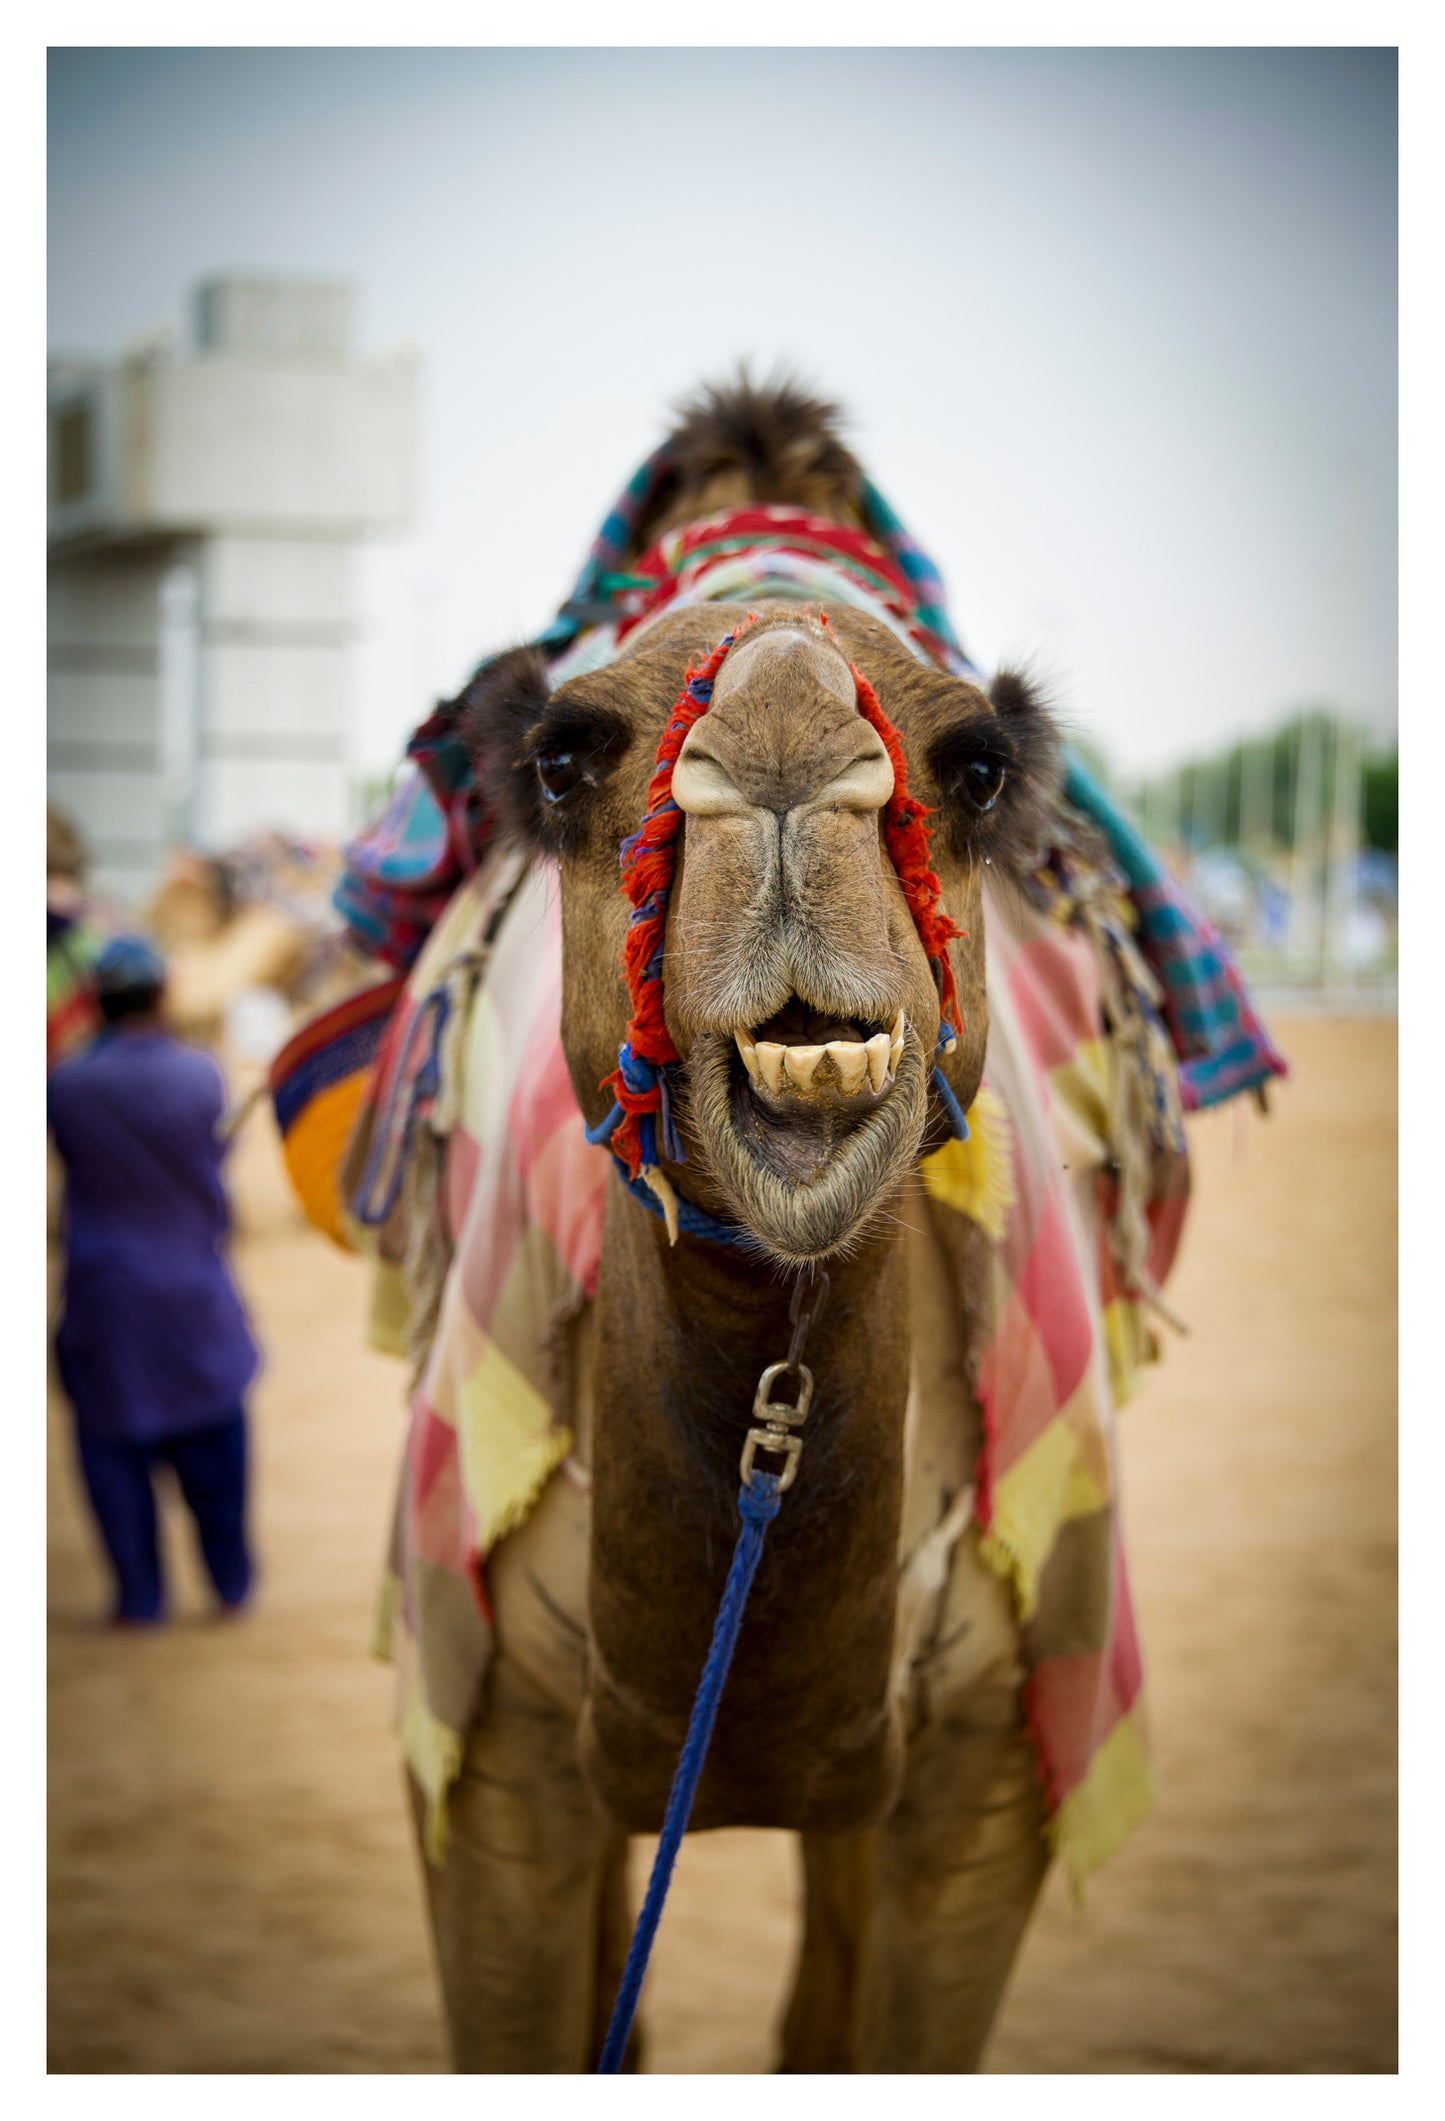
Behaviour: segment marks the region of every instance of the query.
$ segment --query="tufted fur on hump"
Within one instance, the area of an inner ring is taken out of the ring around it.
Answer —
[[[781,374],[755,385],[744,363],[733,380],[704,385],[677,407],[678,423],[667,438],[673,467],[636,528],[635,551],[640,552],[666,529],[724,509],[759,503],[792,504],[833,520],[858,523],[864,472],[838,435],[842,417],[839,406],[814,395],[796,380]]]

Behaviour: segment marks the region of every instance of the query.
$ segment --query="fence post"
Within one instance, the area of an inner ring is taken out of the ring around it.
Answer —
[[[1319,713],[1311,712],[1301,717],[1290,865],[1291,919],[1296,947],[1303,959],[1312,960],[1315,977],[1323,979],[1324,925],[1322,895],[1324,723]]]
[[[1334,724],[1334,775],[1329,818],[1326,868],[1325,965],[1327,975],[1343,979],[1346,987],[1354,986],[1354,966],[1345,940],[1348,925],[1356,900],[1361,827],[1360,823],[1361,783],[1358,733],[1342,720]]]
[[[1248,742],[1244,745],[1241,766],[1240,845],[1261,858],[1266,857],[1273,847],[1273,793],[1274,737]]]

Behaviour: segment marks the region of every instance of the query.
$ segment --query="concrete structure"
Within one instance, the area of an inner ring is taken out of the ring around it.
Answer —
[[[361,358],[352,349],[352,293],[346,286],[257,279],[215,279],[196,290],[192,350],[180,355],[156,341],[110,363],[52,360],[49,379],[49,781],[51,798],[77,820],[91,848],[98,888],[134,904],[150,889],[168,845],[180,840],[219,850],[260,825],[335,838],[351,825],[352,546],[364,536],[403,530],[413,509],[417,418],[415,357]]]

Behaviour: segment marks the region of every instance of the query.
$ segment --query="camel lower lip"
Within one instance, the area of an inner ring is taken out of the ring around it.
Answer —
[[[714,1185],[716,1206],[755,1239],[760,1249],[785,1262],[824,1258],[857,1238],[915,1165],[927,1112],[926,1078],[917,1035],[906,1034],[896,1069],[880,1094],[765,1099],[758,1095],[738,1041],[730,1034],[711,1034],[688,1057],[688,1112]]]
[[[817,1183],[858,1138],[894,1091],[897,1066],[887,1068],[875,1090],[866,1072],[860,1088],[850,1090],[828,1064],[831,1048],[786,1048],[789,1060],[801,1053],[803,1083],[785,1073],[775,1088],[769,1086],[737,1037],[729,1075],[728,1108],[734,1134],[750,1159],[790,1186],[804,1187]],[[897,1028],[895,1051],[901,1058],[904,1031]],[[818,1053],[826,1057],[808,1065]]]
[[[812,1183],[880,1100],[873,1098],[844,1101],[819,1098],[806,1104],[797,1099],[788,1106],[766,1100],[741,1074],[735,1074],[731,1085],[730,1110],[735,1134],[751,1156],[775,1175],[796,1186]]]

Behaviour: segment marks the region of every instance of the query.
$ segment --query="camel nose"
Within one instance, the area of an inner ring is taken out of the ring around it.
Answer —
[[[752,816],[794,820],[812,810],[876,814],[893,794],[893,772],[885,747],[870,723],[859,713],[854,675],[839,647],[815,625],[798,622],[772,626],[744,638],[721,665],[708,712],[695,722],[679,752],[671,790],[680,810],[698,817]]]
[[[822,810],[868,813],[880,811],[893,794],[895,773],[879,734],[859,715],[841,745],[835,741],[822,746],[822,753],[782,760],[759,755],[757,750],[727,741],[720,726],[709,731],[706,716],[693,726],[678,756],[672,779],[672,795],[684,814],[715,817],[763,811],[786,817]]]

